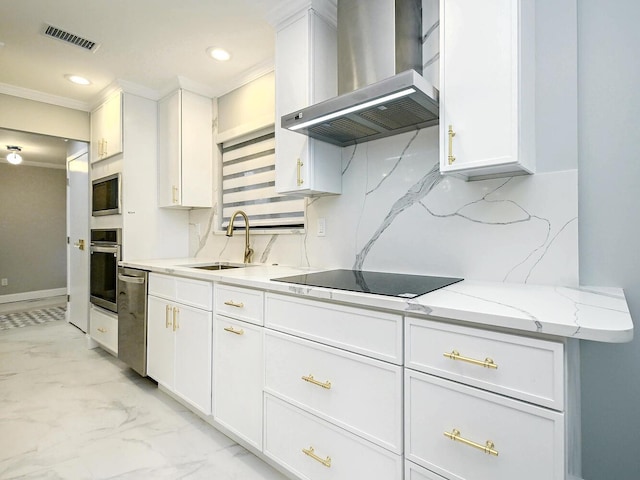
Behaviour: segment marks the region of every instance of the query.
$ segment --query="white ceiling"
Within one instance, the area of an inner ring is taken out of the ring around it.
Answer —
[[[272,68],[274,53],[274,30],[270,22],[300,1],[289,0],[0,0],[0,93],[13,93],[29,98],[30,93],[42,93],[52,97],[52,103],[88,110],[95,105],[102,91],[118,80],[135,84],[161,96],[178,85],[178,78],[214,96],[227,92],[251,78]],[[98,43],[99,47],[93,53],[41,34],[45,23]],[[233,55],[229,62],[218,62],[207,56],[206,49],[212,45],[226,48]],[[65,74],[81,75],[91,80],[89,87],[75,85],[64,79]],[[0,132],[0,158],[4,158],[9,132]]]

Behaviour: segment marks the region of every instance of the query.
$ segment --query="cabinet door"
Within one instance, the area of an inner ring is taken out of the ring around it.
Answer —
[[[123,148],[122,135],[122,94],[119,92],[110,97],[101,105],[94,110],[91,115],[91,162],[102,160],[117,154],[122,153]]]
[[[213,207],[213,165],[212,104],[212,99],[188,91],[182,90],[181,95],[181,184],[181,190],[180,195],[181,205],[189,207]]]
[[[337,95],[337,76],[336,72],[337,42],[335,28],[309,10],[306,15],[278,31],[276,37],[276,192],[306,195],[321,193],[341,193],[341,149],[337,147],[279,127],[281,116]]]
[[[259,450],[262,450],[263,348],[263,328],[216,315],[214,325],[214,378],[213,393],[214,419],[221,424]]]
[[[158,102],[158,140],[159,144],[158,153],[158,206],[163,207],[175,206],[181,204],[180,195],[181,191],[180,186],[181,182],[179,160],[181,148],[180,141],[180,92],[176,91]]]
[[[147,371],[148,375],[159,383],[172,390],[174,386],[174,356],[175,352],[173,326],[173,305],[165,300],[149,294],[148,299],[147,366]]]
[[[529,0],[497,0],[490,2],[477,2],[473,0],[440,0],[441,25],[440,134],[440,167],[442,173],[459,173],[465,176],[495,175],[511,173],[532,173],[534,169],[534,98],[533,84],[535,76],[534,61],[533,2]]]
[[[117,93],[109,98],[104,105],[104,130],[103,135],[104,139],[103,154],[104,159],[123,152],[123,130],[122,125],[123,101],[121,93]]]
[[[93,163],[102,159],[103,137],[105,118],[105,106],[103,103],[93,111],[90,118],[91,124],[91,133],[90,150],[91,156],[90,161]]]
[[[175,393],[198,409],[207,415],[211,413],[211,382],[212,376],[211,372],[212,356],[212,316],[211,312],[176,303],[175,325]]]

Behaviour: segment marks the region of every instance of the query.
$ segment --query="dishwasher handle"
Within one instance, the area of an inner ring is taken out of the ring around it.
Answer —
[[[144,284],[145,282],[145,278],[143,277],[137,277],[120,274],[118,274],[119,281],[120,280],[124,282],[138,284]]]

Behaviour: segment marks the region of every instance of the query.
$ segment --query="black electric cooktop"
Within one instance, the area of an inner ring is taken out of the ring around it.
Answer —
[[[413,298],[464,280],[460,278],[454,278],[366,271],[338,269],[313,273],[276,278],[270,280],[309,286],[323,287],[357,292],[368,293],[406,298]]]

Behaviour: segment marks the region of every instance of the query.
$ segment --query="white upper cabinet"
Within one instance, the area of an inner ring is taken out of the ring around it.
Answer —
[[[478,2],[474,0],[440,0],[440,169],[441,173],[456,173],[468,179],[490,176],[507,176],[535,172],[535,6],[533,0],[493,0],[489,2]]]
[[[91,114],[91,163],[108,158],[123,152],[122,99],[121,92],[116,92],[109,97],[106,101],[94,110]]]
[[[159,207],[210,208],[213,204],[213,176],[212,99],[181,89],[158,101],[158,203]]]
[[[280,123],[282,116],[337,95],[337,36],[335,26],[311,8],[299,15],[277,26],[276,41],[275,81],[276,87],[276,192],[283,194],[305,195],[334,194],[341,194],[341,151],[339,147],[312,139],[304,135],[281,128]]]

